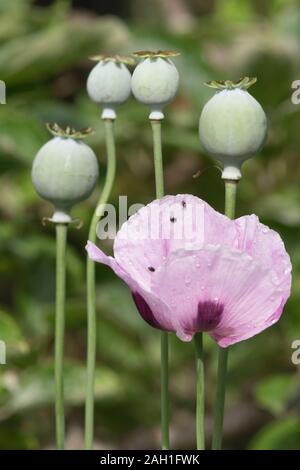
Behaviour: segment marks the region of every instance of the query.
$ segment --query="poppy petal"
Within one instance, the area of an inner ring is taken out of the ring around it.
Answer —
[[[174,318],[174,323],[177,335],[184,340],[190,340],[197,331],[207,331],[224,347],[255,335],[277,321],[282,313],[283,306],[290,292],[291,278],[288,272],[281,285],[274,284],[273,279],[274,272],[245,253],[225,246],[215,246],[207,245],[201,249],[192,251],[181,250],[172,254],[157,275],[153,280],[153,291],[169,306]]]
[[[166,304],[154,294],[148,291],[128,274],[117,262],[113,257],[108,256],[94,244],[92,242],[88,241],[86,249],[90,258],[94,261],[109,266],[115,273],[118,276],[127,284],[131,291],[136,305],[139,312],[144,319],[145,320],[154,327],[169,331],[174,331],[171,312]]]
[[[117,261],[120,265],[125,267],[132,277],[148,288],[151,284],[154,271],[160,268],[170,253],[179,249],[193,249],[200,248],[206,243],[216,244],[223,243],[234,247],[237,237],[237,230],[231,220],[214,210],[206,203],[197,197],[189,195],[178,195],[176,196],[167,196],[159,200],[154,201],[142,208],[127,221],[122,226],[117,235],[114,245],[114,254]]]
[[[235,224],[238,231],[238,244],[237,248],[247,253],[255,259],[274,270],[274,282],[280,284],[282,280],[291,270],[291,263],[289,255],[286,251],[282,240],[278,233],[261,223],[256,215],[252,215],[250,216],[245,216],[235,220]]]

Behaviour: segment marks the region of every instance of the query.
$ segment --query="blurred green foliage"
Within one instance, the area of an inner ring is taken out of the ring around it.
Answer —
[[[162,18],[154,24],[147,18],[132,19],[129,24],[116,17],[102,17],[72,10],[68,1],[56,1],[48,8],[39,8],[27,0],[0,0],[0,77],[7,84],[7,104],[0,106],[0,283],[0,339],[7,342],[7,365],[0,365],[0,448],[42,448],[53,446],[53,316],[55,245],[52,227],[41,227],[40,219],[50,213],[50,206],[38,198],[31,185],[30,170],[35,153],[48,138],[44,123],[53,121],[78,127],[93,126],[97,131],[89,141],[99,156],[101,173],[100,190],[105,174],[105,152],[99,110],[86,96],[85,82],[91,63],[86,59],[89,55],[102,51],[126,53],[141,49],[177,49],[182,53],[177,62],[181,77],[181,89],[177,99],[167,110],[163,134],[167,193],[190,192],[204,198],[218,210],[223,211],[223,184],[213,163],[202,152],[198,141],[197,124],[201,108],[212,92],[202,85],[206,79],[221,78],[235,79],[247,74],[258,76],[258,83],[251,91],[266,109],[270,124],[269,139],[262,153],[246,164],[239,190],[238,215],[256,212],[265,223],[281,233],[293,262],[294,272],[293,293],[280,323],[257,337],[235,346],[231,349],[225,437],[225,446],[229,448],[280,449],[300,448],[300,368],[291,363],[291,341],[300,338],[300,106],[291,105],[291,83],[300,77],[300,10],[297,1],[274,0],[266,2],[227,0],[217,1],[202,14],[194,14],[191,6],[191,21],[185,31],[176,31],[176,18]],[[97,267],[98,350],[98,362],[96,382],[96,441],[99,448],[151,448],[159,444],[159,340],[157,332],[146,326],[137,314],[127,288],[104,267]],[[68,267],[68,291],[65,374],[69,447],[81,447],[85,376],[86,324],[85,295],[85,245],[90,217],[97,198],[95,193],[88,201],[75,208],[74,213],[86,223],[83,230],[69,230]],[[118,158],[118,174],[111,201],[117,204],[119,195],[128,194],[129,203],[149,202],[154,195],[150,131],[147,119],[147,110],[132,99],[120,109],[116,127]],[[192,448],[194,444],[194,368],[193,345],[181,343],[172,337],[170,359],[172,410],[172,440],[176,448]],[[210,436],[215,382],[216,357],[213,343],[207,338],[207,431]],[[201,174],[197,179],[192,177],[199,169]],[[111,244],[103,243],[105,249],[110,250]]]

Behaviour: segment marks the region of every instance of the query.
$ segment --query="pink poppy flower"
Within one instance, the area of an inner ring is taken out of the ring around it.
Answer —
[[[108,265],[130,288],[137,308],[144,320],[154,327],[176,333],[181,340],[189,342],[197,331],[207,332],[217,341],[220,346],[225,347],[255,335],[272,325],[280,318],[285,304],[290,294],[291,282],[291,262],[280,237],[277,233],[261,223],[255,215],[247,216],[232,220],[217,212],[199,198],[189,195],[176,195],[156,200],[141,209],[124,223],[117,235],[114,244],[114,257],[108,256],[89,241],[86,248],[91,259],[97,262]]]

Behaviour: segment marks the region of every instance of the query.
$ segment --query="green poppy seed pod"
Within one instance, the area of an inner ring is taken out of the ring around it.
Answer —
[[[256,78],[245,77],[235,84],[229,81],[221,82],[214,81],[207,83],[207,85],[218,90],[212,98],[206,103],[201,114],[199,124],[199,133],[201,142],[205,150],[211,155],[221,162],[224,166],[222,178],[225,179],[237,180],[241,178],[241,173],[240,169],[243,162],[258,152],[264,144],[267,134],[267,119],[264,110],[254,97],[248,93],[247,89],[256,82]]]
[[[104,119],[116,119],[116,113],[115,108],[126,101],[129,97],[131,92],[131,74],[126,65],[131,65],[135,61],[129,57],[119,56],[101,56],[92,57],[92,61],[97,59],[98,63],[91,71],[88,77],[87,84],[87,90],[89,97],[103,108],[102,117]]]
[[[149,117],[152,120],[160,120],[165,117],[162,111],[163,107],[172,101],[176,95],[179,85],[179,74],[176,67],[170,58],[180,54],[172,51],[159,51],[157,52],[143,51],[141,52],[136,52],[135,55],[143,59],[137,66],[134,71],[132,76],[131,87],[133,94],[137,100],[149,106],[151,111]]]
[[[71,220],[69,213],[73,205],[87,198],[92,192],[95,187],[99,174],[97,158],[92,149],[81,140],[92,131],[88,129],[78,132],[68,127],[65,132],[55,124],[47,127],[54,136],[53,138],[41,147],[34,160],[32,168],[32,182],[34,187],[39,195],[53,204],[54,208],[54,213],[51,221],[57,223],[69,223]]]

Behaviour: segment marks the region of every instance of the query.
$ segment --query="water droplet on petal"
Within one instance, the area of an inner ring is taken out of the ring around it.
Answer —
[[[271,280],[274,285],[276,286],[280,285],[281,281],[280,280],[275,272],[273,272],[271,276]]]
[[[191,284],[191,278],[187,277],[185,279],[185,285],[188,286]]]

